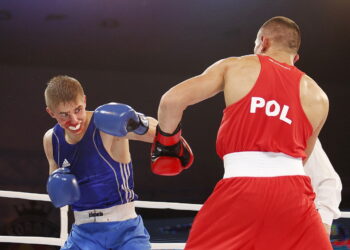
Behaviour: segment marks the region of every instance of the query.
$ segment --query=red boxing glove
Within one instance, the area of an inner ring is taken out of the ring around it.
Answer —
[[[152,146],[151,155],[151,168],[153,173],[160,175],[171,176],[178,175],[181,171],[190,167],[193,162],[194,158],[192,151],[190,147],[185,140],[181,135],[181,128],[180,123],[174,133],[170,134],[161,131],[159,126],[157,126],[156,135]]]

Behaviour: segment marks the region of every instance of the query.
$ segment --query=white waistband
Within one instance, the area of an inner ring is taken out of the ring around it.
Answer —
[[[271,177],[280,176],[301,175],[305,175],[305,174],[301,158],[295,158],[290,156],[283,153],[265,152],[250,151],[248,152],[237,152],[228,154],[223,157],[225,173],[223,178],[238,177]]]
[[[100,209],[96,209],[81,211],[74,211],[75,223],[77,225],[88,223],[97,222],[104,222],[123,221],[137,217],[137,215],[135,211],[135,205],[134,201],[129,203],[123,204],[115,206],[108,208]]]

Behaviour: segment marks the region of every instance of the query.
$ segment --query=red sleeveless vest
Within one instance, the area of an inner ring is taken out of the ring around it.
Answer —
[[[281,152],[294,157],[301,158],[306,158],[305,150],[308,138],[311,136],[313,129],[301,106],[300,95],[300,79],[304,73],[295,67],[287,64],[281,63],[267,56],[258,55],[261,65],[261,70],[258,78],[255,84],[251,90],[247,95],[237,102],[232,104],[224,109],[221,125],[218,132],[216,145],[217,153],[221,158],[225,155],[233,152],[250,151]]]

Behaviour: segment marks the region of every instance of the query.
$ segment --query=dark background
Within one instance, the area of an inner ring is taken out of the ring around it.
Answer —
[[[180,0],[63,0],[0,0],[0,190],[45,193],[48,165],[42,149],[42,138],[44,133],[56,123],[46,114],[43,94],[46,82],[55,75],[64,74],[77,78],[85,88],[89,110],[111,101],[126,103],[143,113],[155,117],[161,95],[172,86],[189,77],[200,73],[213,63],[222,58],[252,53],[257,31],[263,22],[276,15],[283,15],[291,18],[299,24],[302,31],[301,59],[296,65],[315,79],[328,95],[330,102],[329,118],[320,136],[323,145],[343,183],[343,199],[341,205],[342,210],[350,209],[350,171],[348,167],[349,145],[349,99],[350,89],[348,80],[350,48],[350,0]],[[222,164],[215,151],[215,139],[224,106],[223,95],[219,95],[187,109],[183,119],[184,135],[191,145],[196,157],[193,167],[176,177],[161,177],[152,174],[149,168],[149,157],[150,145],[139,142],[130,142],[134,164],[136,190],[142,200],[202,203],[208,196],[223,173]],[[0,198],[0,226],[8,225],[18,214],[12,207],[28,203],[22,200]]]

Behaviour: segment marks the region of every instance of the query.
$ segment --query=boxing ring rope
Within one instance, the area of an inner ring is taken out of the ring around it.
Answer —
[[[0,242],[13,243],[39,244],[46,245],[50,245],[59,246],[63,245],[68,236],[68,206],[63,206],[65,207],[60,208],[60,226],[61,224],[60,238],[42,237],[16,236],[0,236]],[[176,203],[162,202],[140,201],[135,201],[135,205],[140,208],[163,209],[188,210],[193,211],[199,211],[202,205],[194,204]],[[25,192],[8,191],[0,190],[0,197],[7,198],[16,198],[21,199],[42,201],[46,201],[50,202],[49,196],[46,194],[29,193]],[[151,243],[153,249],[183,249],[185,244],[186,243]]]
[[[60,208],[60,226],[61,224],[60,238],[42,237],[18,236],[0,236],[0,242],[14,243],[37,244],[59,246],[63,245],[68,236],[68,206]],[[140,208],[161,209],[190,210],[188,211],[199,211],[202,205],[198,204],[163,202],[141,201],[135,201],[135,205]],[[7,198],[14,198],[30,200],[46,201],[50,201],[48,194],[42,194],[22,192],[8,191],[0,190],[0,197]],[[153,249],[183,249],[186,243],[151,243]],[[341,212],[341,218],[350,218],[350,212]]]

